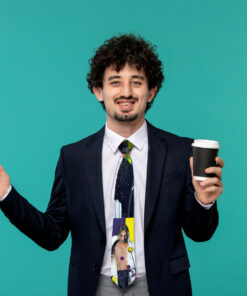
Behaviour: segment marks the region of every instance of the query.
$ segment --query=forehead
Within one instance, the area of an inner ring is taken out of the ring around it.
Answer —
[[[121,77],[129,77],[137,75],[140,75],[146,78],[146,75],[144,70],[142,67],[139,71],[136,66],[137,65],[133,65],[125,64],[120,71],[117,72],[115,68],[115,65],[111,65],[105,69],[104,75],[104,79],[106,79],[113,75],[115,75]]]

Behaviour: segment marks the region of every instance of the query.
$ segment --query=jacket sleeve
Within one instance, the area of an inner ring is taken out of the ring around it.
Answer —
[[[212,236],[216,229],[218,224],[218,218],[217,203],[215,202],[210,209],[206,209],[197,202],[195,198],[195,192],[194,187],[192,181],[192,177],[191,173],[190,164],[188,163],[186,175],[186,179],[185,184],[183,205],[182,226],[186,235],[193,240],[198,242],[203,241],[209,240]]]
[[[51,198],[46,211],[43,213],[30,204],[25,198],[21,196],[13,186],[7,198],[0,203],[0,208],[13,225],[14,225],[22,232],[34,241],[40,246],[51,251],[57,249],[66,239],[69,233],[70,229],[67,204],[63,162],[62,148],[60,154],[55,173],[55,178],[51,194]]]

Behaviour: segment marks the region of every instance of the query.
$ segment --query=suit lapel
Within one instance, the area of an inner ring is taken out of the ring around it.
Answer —
[[[155,207],[159,192],[162,177],[167,154],[167,145],[164,137],[160,136],[157,132],[157,129],[147,122],[148,132],[148,160],[147,169],[146,192],[145,204],[144,225],[144,234],[149,224]]]
[[[102,129],[92,136],[86,145],[84,160],[88,178],[87,178],[89,190],[90,190],[90,195],[89,195],[92,200],[96,215],[96,217],[103,232],[106,233],[105,224],[104,203],[103,190],[102,167],[102,150],[105,127],[102,128]]]

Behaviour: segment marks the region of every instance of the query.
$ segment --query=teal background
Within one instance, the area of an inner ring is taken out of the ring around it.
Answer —
[[[163,62],[166,80],[146,118],[156,126],[179,135],[194,138],[205,138],[219,140],[221,147],[219,155],[226,161],[223,175],[224,191],[218,202],[220,217],[219,227],[211,240],[204,243],[196,243],[186,239],[191,265],[191,274],[194,296],[220,295],[229,296],[245,295],[247,287],[246,274],[246,211],[247,207],[246,182],[246,103],[247,87],[246,80],[247,42],[246,35],[247,21],[246,16],[247,2],[226,0],[208,1],[177,0],[161,1],[102,1],[98,0],[84,1],[44,0],[36,1],[0,0],[0,161],[10,177],[12,184],[37,208],[44,211],[48,203],[60,147],[80,139],[98,130],[105,123],[105,113],[95,97],[88,91],[85,77],[88,71],[88,61],[96,49],[106,39],[117,33],[138,33],[158,46],[158,53]],[[70,237],[55,253],[43,250],[12,226],[0,212],[0,294],[6,296],[43,296],[47,295],[66,296],[68,266],[71,242]]]

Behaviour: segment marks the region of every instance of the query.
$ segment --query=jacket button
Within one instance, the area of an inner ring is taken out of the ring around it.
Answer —
[[[104,247],[105,245],[106,247],[106,241],[103,239],[100,240],[100,245]]]
[[[93,272],[97,273],[95,274],[100,274],[100,267],[97,265],[96,264],[93,268]]]

